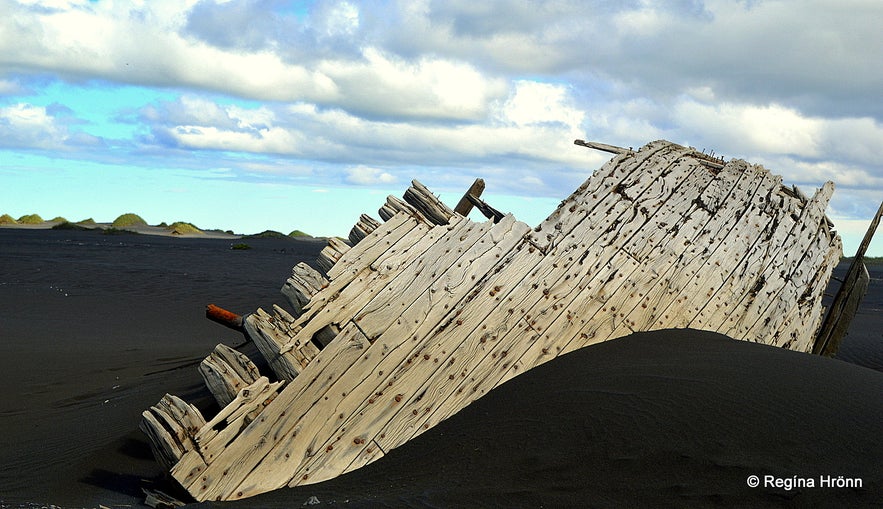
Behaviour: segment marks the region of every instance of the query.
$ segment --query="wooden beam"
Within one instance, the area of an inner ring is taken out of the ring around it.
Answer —
[[[575,145],[583,146],[589,148],[597,150],[615,154],[623,154],[633,152],[633,150],[628,149],[621,147],[597,142],[587,141],[577,139],[574,142]]]
[[[869,282],[869,275],[863,261],[864,256],[872,240],[883,214],[883,201],[872,220],[849,268],[846,276],[831,305],[830,310],[821,327],[813,348],[813,353],[818,355],[833,356],[837,351],[848,330],[849,324],[854,316],[861,301],[866,293]]]
[[[466,217],[470,212],[473,207],[473,202],[467,197],[471,196],[479,199],[485,188],[485,183],[483,179],[477,178],[473,183],[454,208],[454,212]]]

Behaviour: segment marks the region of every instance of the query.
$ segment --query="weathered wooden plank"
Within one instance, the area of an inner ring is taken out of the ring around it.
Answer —
[[[223,407],[230,403],[234,399],[241,389],[251,384],[260,377],[260,373],[252,361],[245,355],[223,344],[218,344],[210,355],[200,363],[199,370],[207,386],[214,396],[219,405]]]
[[[543,277],[530,279],[547,282],[519,296],[514,292],[505,297],[518,303],[514,308],[508,302],[506,312],[522,317],[505,328],[497,328],[480,336],[481,349],[455,353],[455,359],[445,371],[451,387],[428,390],[427,406],[417,409],[419,414],[432,413],[421,427],[419,418],[405,428],[418,432],[456,412],[479,394],[485,392],[497,384],[488,377],[498,379],[515,360],[537,340],[537,334],[546,324],[565,312],[565,304],[579,295],[585,279],[602,278],[606,284],[615,280],[608,277],[607,273],[614,274],[627,266],[636,267],[637,263],[624,249],[628,244],[616,244],[613,239],[619,237],[632,240],[635,246],[647,241],[650,231],[659,230],[658,215],[666,216],[666,196],[676,192],[683,185],[695,184],[688,177],[697,171],[697,165],[684,160],[661,179],[655,179],[655,185],[638,194],[632,208],[638,213],[625,213],[614,229],[604,229],[597,238],[588,237],[576,230],[572,235],[586,240],[585,244],[560,244],[570,248],[574,254],[564,251],[558,252],[550,266],[555,269]],[[596,262],[594,266],[584,266],[580,260],[604,260],[617,253],[624,258],[616,265]],[[505,318],[491,315],[484,320],[495,324],[506,323]],[[394,430],[388,430],[386,435],[398,434],[399,440],[411,438]],[[397,442],[386,443],[381,441],[381,446],[390,447]],[[576,256],[579,252],[592,253],[585,257]]]
[[[413,297],[413,302],[400,316],[374,343],[368,351],[380,351],[379,362],[365,380],[345,380],[341,381],[351,388],[335,407],[335,412],[319,426],[314,428],[312,434],[333,438],[314,450],[313,457],[306,461],[292,481],[292,485],[305,481],[317,482],[342,465],[346,468],[364,449],[364,444],[370,441],[367,432],[389,420],[403,397],[396,399],[397,393],[415,389],[400,381],[410,369],[424,369],[416,359],[428,360],[419,352],[428,333],[450,314],[451,309],[473,289],[472,277],[479,279],[494,268],[520,241],[530,228],[526,225],[515,221],[510,217],[487,230],[485,236],[453,262],[450,270],[445,273],[451,277],[433,282],[420,294]],[[419,379],[427,375],[416,375]]]
[[[328,285],[328,280],[320,273],[305,263],[301,262],[292,268],[292,275],[286,281],[281,289],[281,293],[285,296],[292,308],[295,315],[299,316],[303,311],[304,307],[309,303],[312,297]]]
[[[646,182],[647,173],[657,175],[662,172],[678,159],[689,153],[689,149],[675,146],[662,142],[654,142],[644,147],[636,153],[627,153],[615,157],[591,177],[554,212],[536,228],[530,237],[530,241],[545,252],[549,251],[560,239],[564,238],[581,222],[587,218],[604,218],[603,209],[598,210],[598,206],[602,206],[607,202],[599,200],[610,193],[621,194],[627,188],[637,186],[642,180]],[[637,194],[634,188],[628,195]]]
[[[420,221],[433,224],[415,208],[403,200],[393,195],[388,195],[385,203],[378,211],[378,213],[384,221],[387,221],[399,213],[403,213]]]
[[[277,395],[283,382],[276,382],[270,383],[266,377],[260,377],[251,384],[241,389],[230,403],[222,408],[221,412],[205,424],[195,436],[198,450],[206,463],[211,464],[214,460],[241,432],[250,423],[268,406]]]
[[[422,222],[381,253],[366,253],[366,257],[360,259],[362,263],[354,263],[352,267],[360,267],[360,270],[343,273],[333,280],[325,292],[315,298],[315,305],[310,307],[310,313],[301,320],[302,328],[292,341],[305,341],[314,336],[327,327],[339,327],[352,318],[355,312],[363,307],[404,271],[406,267],[419,257],[436,242],[439,237],[464,226],[459,220],[455,220],[449,225],[431,228]]]
[[[425,186],[417,180],[413,180],[411,185],[405,192],[403,196],[404,200],[416,209],[429,221],[433,224],[440,225],[445,225],[455,213]]]
[[[336,339],[322,351],[322,355],[313,360],[297,378],[288,383],[282,391],[262,412],[261,421],[255,421],[242,430],[234,442],[235,448],[227,448],[217,455],[213,463],[200,473],[200,477],[185,485],[181,477],[175,476],[197,500],[225,500],[233,498],[241,498],[284,486],[293,474],[293,467],[282,461],[268,460],[267,464],[272,466],[265,475],[251,475],[258,464],[273,451],[278,455],[284,457],[290,447],[296,447],[301,441],[313,439],[302,433],[302,417],[316,405],[323,401],[334,401],[329,394],[330,387],[351,369],[358,369],[357,361],[362,360],[370,343],[356,327],[352,325],[343,329]]]

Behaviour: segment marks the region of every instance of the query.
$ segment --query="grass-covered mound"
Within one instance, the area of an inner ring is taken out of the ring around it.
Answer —
[[[91,230],[91,228],[77,224],[66,221],[63,221],[51,227],[54,230],[71,230],[80,231]]]
[[[3,214],[0,218],[0,225],[5,224],[18,224],[18,221],[8,214]]]
[[[136,214],[132,213],[127,213],[120,216],[113,221],[112,226],[115,228],[123,228],[135,226],[146,226],[147,222]]]
[[[281,232],[270,230],[266,230],[258,234],[248,235],[242,238],[287,238],[287,236]]]
[[[295,230],[289,233],[289,237],[295,238],[300,237],[310,237],[312,236],[308,234],[299,230]]]
[[[23,224],[40,224],[44,222],[41,216],[37,214],[29,214],[21,216],[18,220],[18,223]]]
[[[64,223],[69,222],[67,219],[61,216],[56,216],[56,217],[50,220],[49,222],[58,223]]]
[[[96,225],[96,223],[94,219],[90,217],[90,218],[85,219],[77,222],[77,224],[87,226],[92,226]]]
[[[185,234],[203,234],[204,232],[197,227],[191,223],[178,221],[166,227],[172,234],[182,235]]]

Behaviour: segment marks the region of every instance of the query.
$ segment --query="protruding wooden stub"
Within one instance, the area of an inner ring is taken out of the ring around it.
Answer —
[[[587,141],[576,139],[573,144],[597,150],[615,154],[622,154],[626,153],[633,152],[632,150],[612,145],[596,142]]]
[[[411,186],[404,192],[404,200],[416,209],[430,222],[437,225],[447,225],[454,212],[427,188],[417,180],[413,180]]]
[[[848,330],[849,325],[855,314],[867,290],[869,283],[869,275],[863,262],[864,256],[883,215],[883,202],[872,220],[849,268],[846,276],[831,305],[830,310],[821,327],[813,348],[813,353],[826,356],[833,356],[837,351]]]
[[[485,188],[485,183],[483,179],[477,178],[466,193],[463,196],[454,208],[454,212],[455,212],[465,217],[469,214],[473,207],[473,203],[469,198],[469,196],[479,199]]]
[[[328,280],[320,273],[305,263],[302,262],[293,267],[291,277],[286,281],[281,289],[282,294],[286,297],[292,308],[295,316],[299,316],[312,297],[323,288],[328,285]]]
[[[185,402],[177,396],[166,394],[158,403],[142,413],[142,420],[139,427],[150,439],[151,447],[157,460],[170,470],[181,458],[184,454],[196,448],[194,440],[195,435],[205,424],[205,420],[200,412],[196,407]]]
[[[243,318],[242,316],[227,310],[213,304],[209,304],[206,308],[206,317],[215,322],[241,332],[244,332],[243,325]]]
[[[355,224],[349,234],[349,239],[353,245],[355,245],[367,236],[382,224],[377,220],[366,214],[361,214],[359,221]]]
[[[218,344],[215,349],[199,366],[199,370],[207,386],[214,396],[221,408],[233,401],[241,389],[250,385],[261,376],[256,366],[247,356],[223,344]]]
[[[326,272],[331,269],[344,253],[351,248],[341,240],[335,237],[332,237],[327,240],[328,243],[326,247],[322,249],[317,260],[317,264]]]

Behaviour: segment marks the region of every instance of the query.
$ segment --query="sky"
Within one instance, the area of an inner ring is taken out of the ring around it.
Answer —
[[[400,196],[415,178],[453,206],[477,176],[486,179],[485,199],[493,206],[535,226],[611,155],[572,145],[578,138],[635,148],[658,138],[763,165],[810,195],[828,179],[837,185],[828,213],[843,238],[845,254],[852,254],[883,197],[883,2],[876,0],[588,0],[584,1],[448,0],[356,1],[201,0],[0,0],[0,213],[106,221],[133,211],[152,224],[179,221],[244,233],[301,230],[317,236],[346,235],[361,213],[374,215],[389,193]],[[868,254],[883,257],[883,239],[877,237]]]

